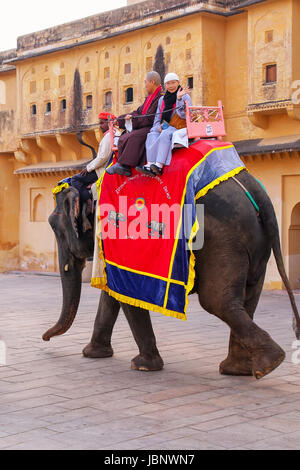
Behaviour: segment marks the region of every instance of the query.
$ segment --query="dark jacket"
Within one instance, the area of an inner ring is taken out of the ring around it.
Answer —
[[[133,167],[143,165],[146,159],[145,144],[147,136],[151,128],[152,128],[156,111],[161,93],[152,102],[145,116],[142,113],[145,102],[136,111],[129,113],[132,117],[132,132],[126,132],[120,137],[118,145],[118,162],[121,164],[128,165]],[[120,127],[125,129],[125,117],[127,113],[118,117],[118,122]],[[136,119],[135,116],[141,116]]]

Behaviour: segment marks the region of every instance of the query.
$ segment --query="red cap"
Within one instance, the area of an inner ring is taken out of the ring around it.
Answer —
[[[100,119],[107,120],[116,120],[116,116],[113,115],[113,114],[106,112],[101,112],[98,117],[99,121]]]

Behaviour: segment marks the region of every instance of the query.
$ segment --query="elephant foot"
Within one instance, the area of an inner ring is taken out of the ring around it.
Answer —
[[[220,374],[224,375],[241,376],[251,376],[253,375],[252,368],[252,361],[250,360],[244,359],[242,360],[238,359],[234,359],[229,357],[220,363],[219,370]]]
[[[284,350],[272,340],[272,344],[265,348],[260,348],[259,350],[255,351],[252,357],[253,361],[252,366],[252,373],[254,377],[258,380],[265,376],[271,372],[275,369],[282,363],[286,356]]]
[[[90,343],[83,349],[82,353],[84,357],[89,358],[105,358],[112,357],[113,355],[113,350],[111,346],[95,346]]]
[[[163,369],[164,365],[164,363],[160,355],[155,356],[151,358],[148,358],[144,356],[141,355],[137,355],[131,362],[131,369],[133,370],[144,371],[148,372],[149,371],[158,371]]]
[[[242,346],[238,338],[231,332],[229,346],[228,355],[226,359],[220,363],[219,370],[220,374],[224,375],[241,376],[252,376],[252,360],[251,355],[247,349]]]

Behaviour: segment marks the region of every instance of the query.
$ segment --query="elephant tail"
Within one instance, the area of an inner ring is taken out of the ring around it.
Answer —
[[[278,224],[274,208],[272,203],[265,189],[262,184],[252,176],[248,174],[245,181],[249,184],[251,191],[254,195],[255,200],[258,204],[259,212],[264,228],[270,240],[279,273],[288,294],[294,315],[293,322],[293,328],[297,339],[300,339],[300,319],[298,310],[295,299],[288,276],[287,276],[283,260],[280,239]]]
[[[300,319],[298,309],[296,304],[294,295],[288,278],[286,272],[284,265],[283,260],[280,243],[279,235],[278,230],[276,235],[273,239],[273,243],[272,247],[278,270],[288,294],[293,311],[294,315],[293,324],[293,328],[297,339],[300,340]]]
[[[271,240],[272,247],[277,267],[282,280],[288,294],[294,315],[293,322],[293,328],[297,339],[300,339],[300,318],[294,295],[286,272],[283,260],[280,239],[278,224],[274,208],[272,203],[261,183],[256,180],[256,184],[259,185],[259,191],[260,195],[259,199],[260,211],[260,215],[263,223]]]

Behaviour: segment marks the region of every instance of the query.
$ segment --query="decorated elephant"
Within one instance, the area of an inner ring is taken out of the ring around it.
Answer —
[[[148,228],[151,229],[149,236],[152,236],[158,233],[159,237],[163,237],[164,236],[164,232],[166,228],[166,225],[163,223],[157,222],[152,220],[150,224],[148,224]]]
[[[228,355],[219,366],[220,373],[228,375],[253,375],[257,380],[274,370],[285,359],[285,352],[272,338],[252,320],[263,286],[268,261],[272,250],[274,254],[280,275],[287,290],[294,314],[294,321],[293,325],[296,335],[300,340],[300,320],[293,294],[284,268],[280,245],[278,226],[273,206],[266,192],[253,176],[243,169],[235,178],[249,191],[259,207],[259,214],[255,209],[237,182],[232,179],[223,182],[211,190],[196,203],[203,204],[205,209],[204,230],[204,247],[194,252],[196,261],[195,265],[196,277],[193,291],[198,293],[200,305],[208,312],[223,320],[231,329]],[[94,243],[92,230],[83,231],[78,210],[79,193],[73,188],[67,188],[57,195],[57,205],[49,220],[57,239],[60,270],[63,290],[63,305],[61,315],[56,325],[44,334],[43,339],[48,342],[52,337],[64,334],[71,326],[76,315],[80,298],[81,284],[81,274],[87,258],[92,256]],[[121,305],[139,349],[139,355],[132,360],[131,367],[136,370],[152,371],[163,369],[163,362],[156,345],[156,341],[148,311],[122,303]],[[112,331],[120,310],[120,303],[102,291],[91,342],[83,350],[84,357],[99,358],[113,356],[111,341]]]
[[[107,222],[113,222],[113,225],[119,228],[119,222],[125,222],[126,220],[126,216],[121,213],[117,213],[116,211],[110,211],[109,216]]]

